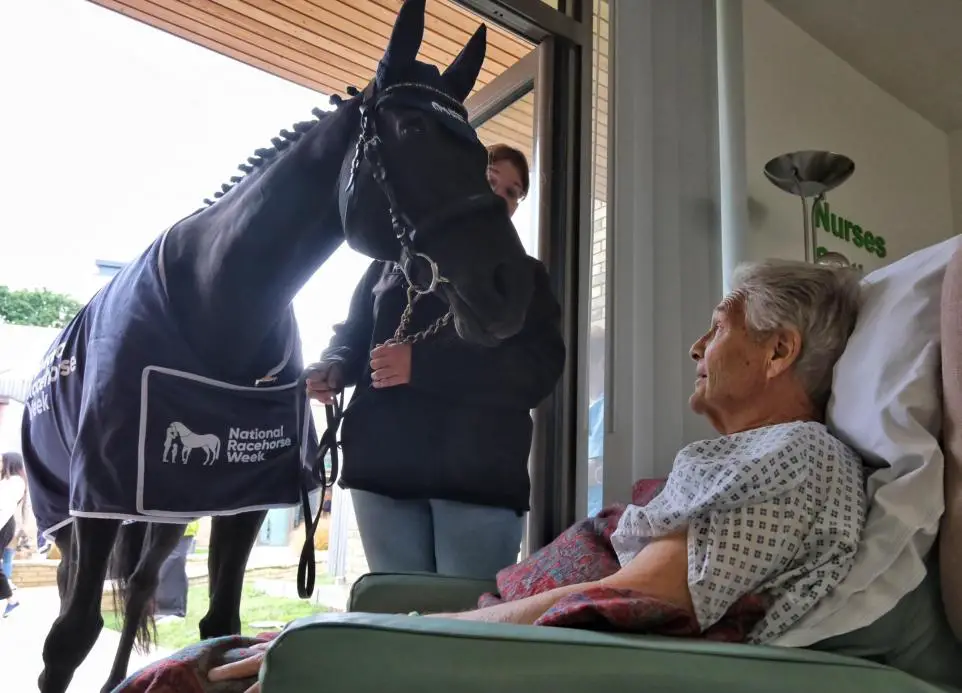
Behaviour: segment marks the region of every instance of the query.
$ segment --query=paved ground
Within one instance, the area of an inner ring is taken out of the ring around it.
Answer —
[[[0,619],[0,650],[3,654],[3,693],[30,693],[37,690],[37,678],[42,668],[42,646],[48,630],[59,610],[59,602],[55,587],[37,587],[17,590],[22,605],[6,619]],[[69,693],[95,693],[101,689],[111,666],[119,637],[116,632],[103,630],[92,651],[78,670],[69,689]],[[145,656],[134,653],[131,658],[130,673],[157,659],[166,655],[168,651],[160,650]]]
[[[22,605],[6,619],[0,619],[0,650],[3,675],[0,679],[0,693],[30,693],[37,690],[37,678],[43,667],[42,650],[45,637],[59,610],[59,601],[55,587],[36,587],[17,590]],[[93,649],[74,677],[68,693],[97,693],[104,683],[112,663],[120,634],[104,629]],[[297,566],[297,558],[289,547],[259,547],[255,548],[248,563],[248,568]],[[345,609],[349,588],[345,586],[322,584],[317,586],[314,597],[315,602],[339,610]],[[255,578],[252,583],[269,594],[296,598],[296,589],[292,581],[260,580]],[[132,654],[129,674],[171,652],[160,648],[146,655]],[[193,578],[206,575],[206,557],[194,555],[187,565],[187,574]],[[326,573],[326,552],[318,551],[318,573]]]

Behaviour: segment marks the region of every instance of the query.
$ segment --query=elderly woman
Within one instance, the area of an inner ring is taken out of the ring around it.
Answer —
[[[856,453],[829,433],[822,421],[831,389],[833,368],[854,328],[859,304],[858,278],[846,271],[787,261],[769,261],[741,267],[735,278],[733,289],[715,309],[709,329],[691,348],[696,378],[690,406],[709,420],[721,436],[688,445],[679,452],[663,491],[647,505],[627,507],[611,540],[622,568],[602,580],[571,585],[473,611],[431,617],[525,624],[533,624],[562,598],[599,586],[631,590],[677,606],[696,619],[702,632],[714,625],[742,596],[766,594],[767,611],[749,635],[750,642],[768,642],[793,625],[849,573],[863,524],[865,500],[861,462]],[[208,678],[215,681],[256,676],[266,643],[258,645],[246,659],[212,669]]]
[[[532,624],[563,597],[595,585],[633,590],[678,605],[695,617],[703,632],[719,620],[742,596],[763,592],[771,598],[770,607],[749,638],[754,642],[768,642],[793,625],[842,580],[851,568],[864,520],[865,498],[861,462],[857,454],[828,431],[822,421],[831,390],[833,368],[855,326],[858,308],[858,280],[853,273],[796,262],[770,261],[742,267],[735,277],[733,290],[714,310],[710,328],[690,349],[697,375],[690,404],[694,411],[705,416],[722,436],[686,446],[678,454],[663,492],[645,506],[628,506],[611,538],[622,569],[601,581],[569,586],[472,612],[435,615],[460,619]]]
[[[769,609],[750,635],[753,642],[768,642],[799,620],[850,571],[864,519],[865,501],[861,462],[856,453],[829,433],[822,422],[831,387],[833,367],[854,327],[858,308],[858,280],[852,273],[795,262],[770,261],[740,268],[732,291],[715,309],[710,328],[691,348],[697,377],[690,403],[694,411],[707,417],[721,437],[688,445],[679,452],[663,492],[645,506],[628,506],[611,539],[622,569],[598,582],[566,586],[512,602],[460,614],[435,614],[441,617],[526,624],[534,623],[563,597],[596,586],[630,589],[674,604],[694,616],[703,631],[718,621],[742,596],[763,592],[771,598]]]

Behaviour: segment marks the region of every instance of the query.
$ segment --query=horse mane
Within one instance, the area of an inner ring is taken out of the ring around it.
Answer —
[[[231,177],[228,183],[223,183],[219,191],[215,192],[212,197],[204,199],[205,208],[211,206],[234,187],[255,171],[269,165],[275,160],[278,155],[333,113],[333,111],[323,111],[317,107],[311,110],[314,120],[298,122],[292,126],[292,130],[282,129],[278,136],[271,139],[271,147],[255,149],[253,156],[247,158],[246,162],[239,164],[238,168],[244,175]],[[330,97],[330,103],[338,109],[345,100],[342,96],[335,94]],[[355,96],[360,92],[356,87],[350,86],[346,90],[350,96]]]

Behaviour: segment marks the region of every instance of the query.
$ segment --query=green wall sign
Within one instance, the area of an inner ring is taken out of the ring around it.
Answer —
[[[885,258],[887,254],[886,243],[884,237],[872,233],[861,226],[832,212],[828,203],[819,203],[814,210],[814,228],[823,230],[838,238],[881,258]]]

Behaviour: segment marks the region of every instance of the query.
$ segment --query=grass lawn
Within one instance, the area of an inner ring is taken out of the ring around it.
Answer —
[[[327,607],[316,605],[307,600],[270,596],[251,587],[245,584],[241,604],[242,635],[256,635],[264,629],[251,628],[251,623],[266,622],[285,624],[294,619],[331,610]],[[207,583],[189,587],[188,593],[188,611],[185,619],[177,619],[158,624],[157,629],[157,646],[176,650],[199,640],[198,622],[206,613],[209,604]],[[121,617],[113,612],[103,611],[104,627],[120,632],[121,628]]]

